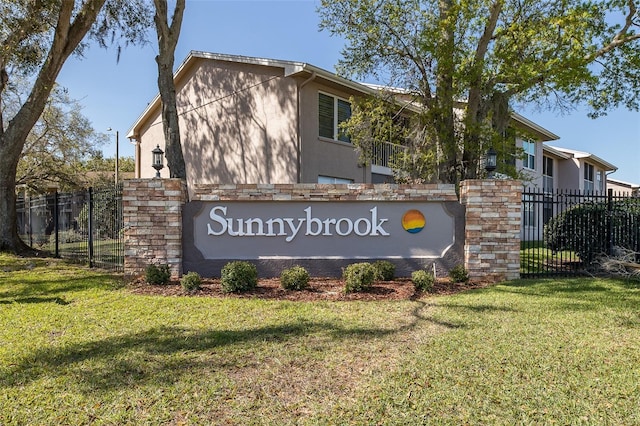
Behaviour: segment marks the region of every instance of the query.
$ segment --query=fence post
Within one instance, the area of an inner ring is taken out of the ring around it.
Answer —
[[[610,256],[613,254],[613,248],[614,244],[613,237],[613,190],[609,187],[607,197],[607,211],[606,215],[607,223],[607,255]]]
[[[31,201],[31,197],[29,194],[25,202],[28,201],[28,203],[26,203],[27,207],[27,229],[29,240],[29,246],[33,248],[33,239],[32,234],[33,236],[32,227],[32,220]]]
[[[54,194],[54,215],[53,222],[54,220],[55,243],[55,248],[54,255],[56,258],[59,257],[59,194],[57,189]]]
[[[87,222],[88,226],[88,255],[89,267],[93,267],[93,192],[92,187],[89,187],[88,192],[88,218]]]

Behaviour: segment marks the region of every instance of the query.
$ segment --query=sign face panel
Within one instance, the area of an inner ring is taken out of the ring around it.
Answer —
[[[308,259],[441,258],[455,242],[455,221],[440,202],[401,202],[397,201],[365,202],[267,202],[219,201],[203,203],[203,209],[194,216],[194,245],[206,259]]]

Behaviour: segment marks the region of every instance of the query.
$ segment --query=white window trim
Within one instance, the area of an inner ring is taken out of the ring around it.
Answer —
[[[590,191],[594,192],[596,190],[595,183],[595,176],[597,172],[597,171],[596,167],[592,164],[584,162],[583,183],[583,189],[586,191]],[[591,180],[587,179],[586,175],[590,174],[586,172],[591,168],[592,172],[591,176]],[[587,182],[590,184],[591,188],[587,190]]]
[[[525,157],[523,160],[523,168],[529,170],[536,171],[537,146],[535,141],[527,139],[522,139],[522,147],[524,151]],[[533,154],[528,153],[525,148],[525,144],[533,144]],[[533,157],[533,168],[529,167],[530,160],[530,156]]]
[[[349,100],[331,93],[319,90],[318,93],[323,95],[328,96],[333,98],[333,127],[334,133],[332,138],[328,138],[324,136],[319,136],[319,128],[318,131],[318,137],[325,140],[347,144],[352,145],[351,142],[342,141],[338,139],[339,134],[338,111],[338,99],[347,103],[351,106],[351,102]],[[319,116],[319,110],[318,112],[318,118]]]

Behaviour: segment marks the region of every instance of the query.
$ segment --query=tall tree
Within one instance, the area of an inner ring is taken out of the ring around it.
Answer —
[[[155,10],[154,20],[158,39],[159,52],[156,58],[158,69],[158,85],[162,107],[162,118],[165,141],[165,155],[171,178],[186,178],[186,170],[180,138],[179,119],[176,103],[176,91],[173,77],[175,53],[175,49],[179,38],[185,5],[185,0],[177,0],[171,21],[168,20],[168,8],[166,0],[154,0]]]
[[[17,186],[27,188],[30,192],[41,193],[53,185],[59,188],[72,190],[84,187],[86,174],[82,173],[83,162],[92,156],[96,149],[106,141],[106,135],[96,133],[90,122],[82,113],[82,109],[78,101],[70,98],[66,90],[57,86],[51,93],[43,112],[27,137],[17,168],[16,181]]]
[[[141,34],[140,27],[149,25],[144,21],[149,15],[144,1],[110,0],[27,0],[20,2],[4,0],[0,2],[0,14],[2,18],[0,32],[0,106],[4,92],[11,83],[11,74],[34,76],[32,86],[26,99],[12,117],[5,117],[5,110],[0,110],[0,251],[24,252],[28,249],[18,236],[16,228],[16,175],[18,162],[29,134],[43,112],[58,75],[69,56],[83,48],[83,40],[90,33],[102,46],[119,32],[128,41],[138,41]]]
[[[476,177],[481,170],[479,166],[482,153],[491,145],[497,147],[513,145],[508,127],[512,104],[522,102],[534,102],[550,108],[569,108],[583,101],[591,105],[593,115],[604,114],[608,108],[621,105],[637,111],[640,97],[640,26],[636,0],[568,0],[550,1],[510,0],[323,0],[319,10],[322,28],[345,38],[347,43],[337,69],[348,77],[376,76],[392,86],[399,86],[409,90],[415,104],[423,107],[420,123],[423,127],[421,149],[431,151],[438,164],[432,180],[456,183],[462,179]],[[455,114],[458,108],[464,109],[464,115]]]

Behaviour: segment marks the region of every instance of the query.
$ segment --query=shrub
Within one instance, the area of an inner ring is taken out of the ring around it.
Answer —
[[[256,287],[257,285],[257,270],[254,264],[244,261],[234,261],[226,264],[221,271],[221,285],[223,293],[240,292],[247,291]]]
[[[640,203],[633,199],[612,202],[610,208],[605,202],[586,202],[570,208],[550,219],[544,228],[544,239],[546,247],[555,252],[567,250],[572,251],[586,264],[590,264],[600,255],[608,252],[608,236],[610,231],[615,246],[634,251],[640,251],[639,236],[638,232],[640,221]]]
[[[412,273],[411,278],[413,284],[415,289],[421,291],[426,291],[430,290],[433,286],[435,280],[434,276],[430,273],[424,270],[417,270]]]
[[[308,287],[309,274],[305,268],[297,265],[283,271],[280,278],[281,282],[281,286],[285,289],[292,290],[302,290]]]
[[[85,237],[79,232],[72,229],[67,230],[58,232],[58,241],[60,244],[81,242],[86,240],[87,238]],[[56,235],[53,231],[49,237],[49,243],[54,246]]]
[[[376,278],[377,272],[375,267],[369,263],[364,262],[362,263],[355,263],[347,266],[343,272],[343,279],[345,282],[345,291],[346,293],[363,291],[371,287],[371,285]]]
[[[469,279],[468,273],[466,269],[465,269],[463,265],[460,264],[449,270],[448,275],[451,280],[456,283],[460,283],[467,282]]]
[[[183,276],[180,281],[182,287],[185,291],[190,292],[194,292],[200,289],[202,282],[201,276],[196,272],[189,272]]]
[[[168,265],[164,264],[158,265],[151,264],[147,266],[145,273],[145,278],[146,282],[150,284],[154,284],[163,285],[168,283],[171,277],[171,273]]]
[[[379,260],[374,262],[373,266],[375,267],[377,274],[377,278],[383,281],[390,281],[394,279],[396,266],[392,262],[384,260]]]
[[[92,222],[93,232],[103,238],[116,238],[123,228],[123,217],[118,208],[118,189],[112,186],[94,190],[92,197],[93,206],[92,213]],[[79,213],[76,219],[78,223],[79,231],[86,234],[88,231],[89,207],[86,203]]]

